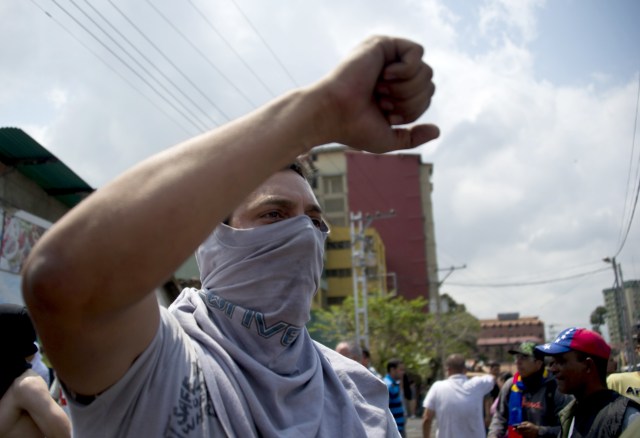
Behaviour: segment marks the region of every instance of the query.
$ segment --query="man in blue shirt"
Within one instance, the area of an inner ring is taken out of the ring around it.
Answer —
[[[405,370],[403,362],[398,359],[390,359],[387,364],[387,373],[384,380],[389,392],[389,408],[396,422],[399,431],[402,437],[405,437],[405,417],[402,400],[402,395],[400,386]]]

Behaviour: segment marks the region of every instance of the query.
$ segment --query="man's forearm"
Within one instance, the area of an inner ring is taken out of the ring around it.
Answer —
[[[432,421],[430,418],[429,420],[423,419],[422,424],[422,434],[423,438],[431,438],[431,433]]]
[[[58,276],[66,289],[52,299],[58,303],[76,299],[89,302],[102,312],[136,302],[167,278],[219,222],[258,184],[322,139],[311,137],[308,127],[314,123],[318,101],[312,89],[292,93],[241,119],[172,148],[138,165],[104,188],[100,189],[67,215],[40,240],[27,263],[25,279],[27,294],[37,281],[31,275],[44,274],[51,285]],[[116,272],[130,272],[125,276],[112,274]]]

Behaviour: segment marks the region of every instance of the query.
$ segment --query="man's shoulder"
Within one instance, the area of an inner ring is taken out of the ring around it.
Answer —
[[[640,372],[635,371],[629,372],[613,373],[607,376],[607,384],[614,383],[619,383],[631,381],[640,381]]]

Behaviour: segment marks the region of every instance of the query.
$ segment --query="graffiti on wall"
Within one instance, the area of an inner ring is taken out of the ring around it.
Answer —
[[[0,250],[0,269],[16,274],[20,273],[23,263],[34,245],[44,232],[45,228],[28,221],[10,213],[9,211],[2,211],[2,234]]]

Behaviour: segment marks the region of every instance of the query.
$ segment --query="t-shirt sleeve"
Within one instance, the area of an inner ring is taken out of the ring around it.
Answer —
[[[166,309],[161,308],[161,320],[155,337],[145,351],[140,355],[121,379],[85,406],[73,400],[69,400],[74,436],[108,437],[125,436],[180,436],[181,431],[193,430],[195,425],[201,424],[214,414],[194,348],[186,334],[177,321]]]
[[[423,407],[430,410],[434,411],[437,404],[437,397],[439,382],[435,382],[431,387],[428,392],[423,402]]]
[[[481,376],[477,376],[470,379],[469,383],[475,393],[479,393],[483,395],[488,394],[493,388],[495,384],[494,376],[490,375],[485,375]]]

